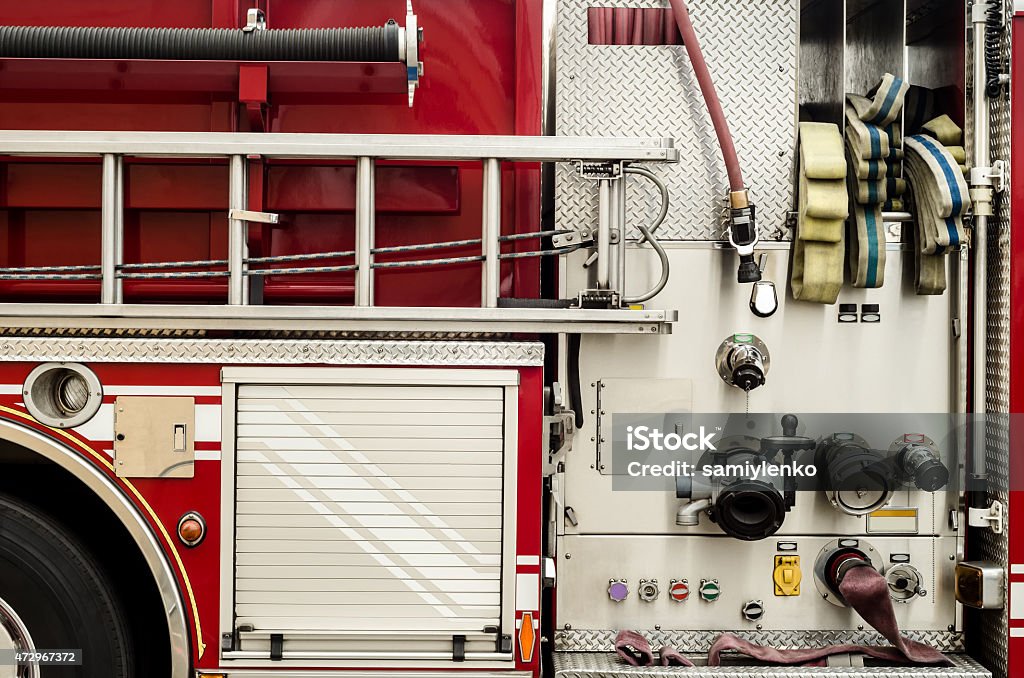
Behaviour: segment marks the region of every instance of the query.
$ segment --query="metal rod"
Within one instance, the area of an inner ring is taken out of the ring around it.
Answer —
[[[113,154],[104,154],[102,163],[101,236],[101,303],[110,304],[119,304],[123,302],[122,281],[117,276],[117,270],[123,260],[123,165],[121,157]]]
[[[488,158],[483,161],[483,240],[482,248],[483,258],[482,307],[489,308],[497,307],[500,293],[500,273],[499,242],[501,227],[501,174],[500,161],[495,158]]]
[[[611,265],[611,223],[613,210],[611,194],[611,181],[607,179],[601,179],[598,183],[598,222],[597,245],[596,288],[605,289],[609,288]]]
[[[608,287],[612,290],[620,290],[619,264],[621,252],[614,239],[620,228],[620,206],[622,197],[619,189],[623,183],[624,179],[620,179],[610,183],[610,189],[609,216],[610,220],[609,229],[609,278]]]
[[[229,284],[229,305],[244,305],[248,303],[248,279],[245,272],[247,253],[247,222],[239,219],[229,219],[229,250],[228,254]],[[241,155],[232,155],[230,162],[229,195],[229,210],[247,210],[246,187],[246,170],[245,157]]]
[[[375,243],[375,162],[373,158],[364,156],[357,159],[356,170],[355,249],[356,274],[355,289],[355,306],[372,306],[374,302],[373,250]]]
[[[615,275],[616,281],[612,288],[625,296],[626,270],[626,237],[627,233],[626,222],[627,205],[626,184],[626,178],[624,173],[616,183],[617,205],[617,214],[615,225],[618,235],[618,241],[615,247],[616,256],[614,260],[617,265]]]
[[[970,466],[974,489],[983,483],[986,476],[986,427],[982,418],[986,411],[987,333],[987,238],[989,204],[975,204],[975,215],[973,221],[972,246],[974,253],[972,282],[973,286],[973,331],[972,408],[975,418],[972,428],[971,462]],[[972,7],[973,35],[973,167],[977,168],[990,168],[990,129],[989,106],[985,91],[986,75],[985,48],[988,3],[979,3]],[[991,196],[991,187],[980,186],[981,190]]]

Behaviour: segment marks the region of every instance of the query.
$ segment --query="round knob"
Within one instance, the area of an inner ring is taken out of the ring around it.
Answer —
[[[660,587],[655,579],[648,580],[642,579],[639,584],[638,593],[639,598],[646,602],[652,602],[658,598],[660,591]]]
[[[699,592],[701,599],[707,602],[714,602],[721,596],[721,590],[717,579],[707,580],[706,579],[701,581]]]
[[[683,579],[684,580],[672,580],[670,583],[669,595],[671,599],[677,602],[682,602],[689,598],[690,591],[687,580]]]
[[[781,418],[781,423],[784,435],[791,437],[796,436],[796,433],[798,425],[798,419],[795,415],[787,414]]]
[[[747,602],[743,605],[741,610],[744,618],[750,621],[756,621],[760,619],[764,616],[764,608],[762,600],[752,600]]]
[[[628,597],[629,591],[628,586],[624,580],[610,580],[608,591],[609,598],[614,602],[618,603],[623,601]]]

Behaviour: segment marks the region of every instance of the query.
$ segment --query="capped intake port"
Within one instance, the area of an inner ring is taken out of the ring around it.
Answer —
[[[638,595],[640,599],[646,602],[653,602],[659,597],[660,589],[656,579],[640,579],[638,590]]]
[[[870,448],[865,440],[853,433],[836,433],[821,441],[816,454],[819,468],[825,468],[826,494],[834,508],[849,515],[858,516],[870,513],[884,506],[891,499],[896,483],[895,470],[882,453]]]

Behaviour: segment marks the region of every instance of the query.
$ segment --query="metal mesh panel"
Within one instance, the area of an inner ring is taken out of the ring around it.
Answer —
[[[1010,197],[1008,191],[996,196],[994,218],[990,220],[988,258],[988,302],[987,317],[988,339],[986,367],[986,392],[987,408],[990,413],[1009,413],[1010,265]],[[977,613],[980,659],[997,676],[1006,676],[1008,657],[1008,610]],[[990,415],[995,425],[989,427],[987,439],[987,469],[991,498],[1008,505],[1009,445],[1006,426]],[[1010,160],[1010,99],[1005,95],[993,103],[991,125],[992,159]],[[1008,567],[1008,532],[998,535],[986,530],[978,530],[977,550],[972,556],[995,562]],[[1005,65],[1010,63],[1010,25],[1013,14],[1012,0],[1004,0],[1004,14],[1007,26],[1002,46]],[[967,73],[970,81],[972,70],[968,65]]]

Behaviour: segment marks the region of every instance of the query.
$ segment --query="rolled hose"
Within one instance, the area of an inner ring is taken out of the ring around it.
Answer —
[[[722,106],[691,21],[688,8],[685,0],[669,0],[686,50],[707,107],[720,145],[729,179],[730,189],[733,193],[740,193],[745,191],[741,168],[733,139]]]
[[[399,26],[393,20],[381,27],[255,30],[247,32],[239,29],[188,28],[54,27],[0,26],[0,58],[59,58],[82,59],[274,61],[358,61],[397,62],[402,60]]]

